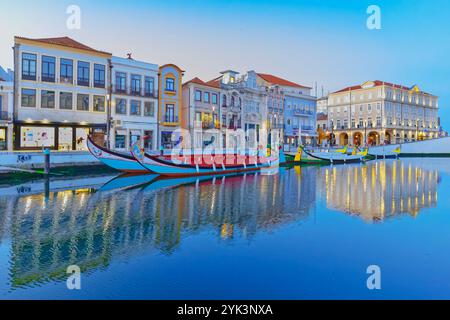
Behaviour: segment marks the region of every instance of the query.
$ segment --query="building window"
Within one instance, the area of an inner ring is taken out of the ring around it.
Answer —
[[[27,80],[36,80],[36,71],[37,61],[36,63],[37,58],[35,54],[22,53],[22,79]]]
[[[7,133],[6,128],[0,128],[0,150],[7,150]]]
[[[60,59],[60,82],[63,83],[68,83],[73,84],[73,60],[67,59],[62,59],[64,58]]]
[[[79,61],[77,71],[78,69],[78,78],[77,76],[78,81],[77,81],[79,86],[89,86],[90,76],[89,77],[90,69],[90,64],[87,62]]]
[[[141,115],[141,101],[133,100],[131,101],[130,110],[130,115]]]
[[[218,104],[218,95],[213,93],[212,96],[212,103],[216,105]]]
[[[155,109],[154,102],[152,101],[150,102],[145,102],[144,105],[144,116],[149,117],[154,117]]]
[[[103,96],[94,95],[94,98],[93,111],[100,112],[105,112],[105,97]]]
[[[202,101],[202,92],[199,90],[195,90],[195,101]]]
[[[89,111],[89,95],[85,94],[78,94],[77,97],[77,110],[84,111]]]
[[[21,96],[21,103],[22,107],[36,107],[36,90],[34,89],[22,89]]]
[[[149,150],[153,149],[153,131],[149,130],[150,131],[144,131],[145,140],[144,141],[144,148]]]
[[[42,56],[42,67],[41,74],[43,83],[44,82],[55,82],[55,65],[56,61],[55,57],[46,56]]]
[[[210,101],[210,93],[208,92],[204,92],[204,101],[205,103],[209,103]]]
[[[177,120],[175,116],[175,109],[173,104],[167,104],[165,110],[165,122],[172,123],[177,122]]]
[[[152,77],[145,77],[145,85],[144,83],[145,96],[150,97],[154,97],[156,96],[155,92],[154,83],[154,78]]]
[[[123,93],[127,92],[126,91],[126,73],[120,72],[116,72],[116,82],[115,84],[116,88],[116,92]]]
[[[72,103],[73,97],[72,93],[64,92],[60,92],[60,104],[59,109],[68,110],[72,110],[73,106],[73,101]]]
[[[167,91],[175,92],[175,79],[171,78],[166,78],[165,89]]]
[[[127,114],[127,101],[124,99],[116,99],[116,114],[120,114],[125,115]]]
[[[131,75],[131,94],[136,95],[140,95],[141,89],[141,76],[139,75]]]
[[[98,64],[94,64],[94,87],[101,88],[105,88],[105,65]]]
[[[125,144],[126,136],[122,134],[117,134],[116,132],[115,141],[115,148],[118,149],[123,149],[125,148]]]
[[[55,108],[55,92],[53,91],[42,90],[41,93],[41,108]]]
[[[377,117],[376,122],[377,127],[381,127],[382,123],[381,117]]]

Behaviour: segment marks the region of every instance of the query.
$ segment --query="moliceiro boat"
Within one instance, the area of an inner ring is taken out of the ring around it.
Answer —
[[[130,173],[148,173],[148,170],[144,167],[135,159],[131,153],[127,153],[114,151],[110,150],[95,143],[91,137],[92,136],[88,136],[87,141],[87,146],[90,153],[97,159],[104,164],[115,169],[119,171]]]
[[[271,152],[271,156],[264,156],[259,153],[255,155],[234,153],[234,154],[217,153],[207,154],[184,155],[181,153],[175,153],[169,158],[161,156],[155,156],[147,154],[141,147],[141,142],[137,141],[132,147],[131,153],[141,166],[145,168],[150,172],[152,172],[167,176],[182,176],[205,175],[211,175],[255,171],[279,166],[279,156],[278,152]]]
[[[354,163],[358,163],[373,159],[373,157],[369,155],[367,148],[360,151],[355,147],[352,152],[348,154],[348,148],[347,146],[342,149],[334,150],[320,150],[307,149],[303,146],[300,146],[295,156],[290,158],[291,161],[298,164],[337,164]]]

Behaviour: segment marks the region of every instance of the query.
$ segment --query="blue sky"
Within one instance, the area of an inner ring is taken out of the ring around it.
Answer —
[[[209,0],[197,1],[99,0],[93,1],[79,0],[63,1],[41,0],[37,6],[35,0],[1,0],[0,10],[3,14],[0,31],[0,66],[12,67],[12,55],[13,35],[31,37],[49,37],[66,35],[95,48],[122,56],[131,51],[135,58],[160,64],[175,63],[186,71],[186,79],[196,76],[206,80],[213,78],[221,71],[229,68],[244,72],[250,70],[275,74],[293,81],[312,86],[317,82],[319,87],[324,86],[326,93],[350,85],[376,79],[407,85],[418,84],[423,90],[440,96],[441,118],[445,127],[450,128],[450,112],[447,107],[450,102],[450,0],[421,1],[333,0],[264,1]],[[373,3],[381,8],[382,30],[369,30],[366,26],[366,8]],[[66,26],[66,7],[76,3],[81,9],[81,30],[68,30]]]

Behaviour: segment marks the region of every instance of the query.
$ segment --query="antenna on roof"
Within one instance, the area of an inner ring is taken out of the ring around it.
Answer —
[[[130,53],[127,53],[127,59],[132,60],[133,60],[131,51]]]

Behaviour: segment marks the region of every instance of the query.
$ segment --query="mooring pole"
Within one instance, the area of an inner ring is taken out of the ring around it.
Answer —
[[[50,148],[44,148],[44,167],[44,173],[47,175],[51,174],[50,173]]]

